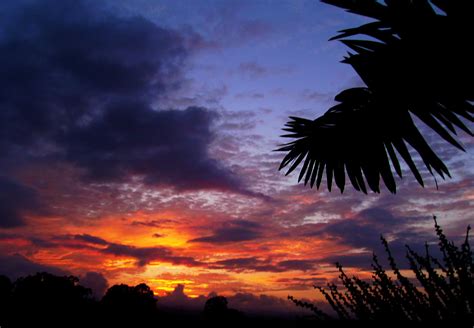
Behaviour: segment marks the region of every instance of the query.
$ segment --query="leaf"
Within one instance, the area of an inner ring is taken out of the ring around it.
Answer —
[[[399,177],[403,178],[400,159],[404,161],[420,185],[425,186],[420,170],[425,169],[431,174],[443,178],[450,175],[448,168],[426,141],[411,117],[412,113],[448,143],[460,150],[464,150],[457,137],[457,128],[473,137],[470,127],[465,122],[474,122],[474,88],[471,80],[474,75],[474,63],[467,40],[474,40],[474,30],[471,17],[474,10],[474,1],[431,1],[455,20],[435,12],[428,0],[387,0],[383,3],[375,0],[324,0],[324,2],[376,20],[357,27],[343,30],[334,39],[338,39],[353,51],[342,61],[352,66],[366,84],[366,88],[350,88],[338,94],[335,99],[338,103],[321,116],[314,120],[292,117],[286,125],[284,137],[294,139],[277,150],[288,152],[281,164],[280,169],[290,166],[288,173],[296,169],[307,155],[297,181],[304,179],[305,185],[320,187],[325,171],[327,188],[331,191],[333,177],[339,190],[344,191],[346,172],[352,185],[357,191],[367,192],[366,183],[372,191],[379,192],[381,179],[390,192],[396,193],[397,187],[392,168]],[[407,148],[408,143],[424,163],[418,167]]]

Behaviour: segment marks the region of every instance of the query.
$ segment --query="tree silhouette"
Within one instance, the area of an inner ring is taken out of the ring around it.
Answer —
[[[6,318],[11,311],[11,298],[13,287],[13,286],[9,278],[3,275],[0,275],[0,325],[4,325],[7,324]]]
[[[147,285],[142,283],[134,287],[129,286],[125,284],[115,285],[108,289],[101,302],[107,308],[112,308],[117,311],[125,310],[123,311],[133,312],[140,311],[138,312],[154,311],[156,308],[156,301],[151,290]]]
[[[419,254],[408,246],[406,255],[415,279],[410,279],[403,275],[397,265],[386,240],[381,237],[392,272],[392,276],[383,268],[375,254],[373,256],[373,275],[371,283],[364,281],[356,277],[348,277],[340,263],[335,264],[340,272],[339,278],[344,291],[340,291],[336,285],[332,283],[328,284],[327,289],[315,286],[324,296],[340,319],[346,320],[353,319],[390,322],[409,321],[439,321],[468,323],[470,327],[474,322],[474,267],[473,256],[468,239],[470,227],[468,226],[465,240],[460,248],[448,240],[434,217],[436,233],[439,241],[438,245],[442,256],[441,260],[431,255],[427,244],[425,254]],[[296,305],[311,309],[319,319],[330,319],[331,317],[310,303],[300,301],[288,296]]]
[[[450,174],[446,166],[422,136],[412,117],[414,115],[446,141],[459,149],[464,150],[455,136],[457,128],[473,136],[465,121],[473,122],[474,89],[472,81],[474,74],[474,63],[472,59],[472,41],[474,37],[474,0],[387,0],[383,2],[375,0],[322,0],[322,2],[343,8],[352,13],[371,18],[371,22],[358,27],[345,30],[335,37],[352,50],[342,62],[351,65],[367,86],[348,89],[334,97],[339,103],[315,120],[292,117],[283,130],[291,132],[283,137],[297,139],[276,149],[287,153],[278,169],[288,168],[287,175],[303,163],[298,179],[306,185],[320,187],[325,170],[328,190],[331,191],[333,178],[339,190],[344,191],[346,171],[352,185],[356,190],[367,193],[368,188],[375,192],[380,192],[380,177],[390,192],[396,193],[397,187],[391,165],[401,179],[402,173],[400,161],[404,161],[420,185],[425,186],[419,168],[406,144],[413,148],[431,175],[437,174],[443,179]],[[357,39],[349,38],[358,35]]]
[[[203,313],[205,318],[210,321],[226,322],[228,324],[235,324],[236,322],[240,322],[245,319],[244,314],[236,309],[228,308],[228,303],[227,299],[223,296],[215,296],[208,299],[205,304]]]
[[[106,320],[105,323],[109,325],[119,325],[125,323],[141,324],[154,321],[157,313],[156,300],[152,291],[146,284],[142,283],[133,287],[125,284],[115,285],[109,288],[103,297],[101,303]]]
[[[76,316],[79,313],[88,313],[92,311],[93,301],[91,294],[91,290],[80,285],[78,277],[70,276],[59,277],[45,272],[41,272],[34,275],[19,278],[12,284],[8,301],[8,308],[10,312],[6,314],[6,326],[16,326],[20,327],[27,326],[30,321],[35,321],[35,324],[49,326],[64,326],[65,322],[65,318],[75,318],[73,323],[79,325],[84,324],[85,318]]]
[[[227,299],[223,296],[214,296],[206,301],[204,309],[205,314],[206,313],[223,313],[227,311],[228,309],[228,303]]]

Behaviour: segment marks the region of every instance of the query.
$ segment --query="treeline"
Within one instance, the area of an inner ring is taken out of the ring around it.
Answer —
[[[0,276],[0,327],[8,327],[88,327],[94,326],[107,327],[129,326],[130,327],[159,326],[166,322],[190,321],[211,324],[218,321],[234,323],[245,320],[243,312],[228,308],[226,298],[222,296],[216,296],[207,300],[203,310],[200,314],[163,312],[157,306],[157,300],[149,286],[143,283],[133,286],[121,284],[110,287],[100,301],[93,297],[92,290],[81,285],[78,278],[74,276],[58,276],[45,272],[41,272],[25,277],[21,277],[13,282],[6,276]]]
[[[0,328],[33,327],[134,327],[194,326],[218,327],[225,326],[264,326],[281,327],[291,325],[304,326],[312,323],[303,318],[283,317],[263,317],[247,316],[243,312],[230,308],[226,298],[222,296],[215,296],[208,299],[201,311],[164,309],[159,306],[151,288],[143,283],[133,286],[123,284],[115,285],[109,288],[101,299],[94,298],[92,290],[81,285],[79,279],[74,276],[59,276],[44,272],[40,272],[33,275],[19,278],[12,282],[8,277],[0,275]]]

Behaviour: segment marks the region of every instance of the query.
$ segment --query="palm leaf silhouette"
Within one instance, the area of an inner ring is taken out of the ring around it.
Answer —
[[[341,7],[353,13],[376,20],[358,27],[341,31],[337,38],[352,50],[342,62],[352,65],[367,87],[347,89],[334,98],[340,103],[331,108],[322,116],[314,120],[291,117],[284,130],[290,132],[282,137],[295,138],[292,142],[282,145],[277,151],[287,151],[279,169],[288,167],[287,174],[291,173],[303,162],[298,181],[304,180],[305,185],[320,187],[325,172],[328,190],[331,190],[333,179],[340,190],[344,191],[346,172],[352,185],[356,190],[367,193],[367,185],[373,192],[380,192],[380,179],[382,179],[388,190],[395,194],[397,188],[392,169],[402,178],[400,160],[404,161],[422,187],[424,183],[419,168],[408,149],[407,145],[411,146],[431,174],[437,174],[442,178],[451,177],[447,167],[426,142],[412,118],[413,114],[446,141],[464,151],[456,136],[456,129],[461,129],[472,137],[472,133],[465,123],[473,121],[474,77],[473,53],[471,44],[474,39],[474,26],[472,17],[474,1],[468,0],[453,1],[445,0],[434,0],[437,10],[426,0],[386,0],[384,4],[374,0],[323,0],[322,2]],[[352,39],[353,35],[361,38]]]

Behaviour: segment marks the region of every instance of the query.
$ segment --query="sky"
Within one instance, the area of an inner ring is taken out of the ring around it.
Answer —
[[[336,260],[360,277],[370,277],[370,261],[373,250],[381,254],[380,235],[385,235],[402,264],[405,243],[421,250],[425,241],[434,242],[432,215],[436,215],[448,235],[458,241],[473,220],[472,209],[474,198],[472,140],[459,133],[467,152],[458,151],[426,131],[427,138],[450,169],[453,178],[436,182],[425,172],[427,184],[422,189],[408,173],[399,182],[399,192],[394,195],[383,188],[380,194],[365,195],[348,188],[344,193],[312,190],[297,183],[297,173],[286,176],[277,169],[284,154],[272,151],[284,142],[281,129],[291,115],[314,119],[326,111],[339,91],[363,84],[349,66],[339,63],[347,50],[336,41],[327,42],[339,30],[360,24],[364,20],[317,1],[277,0],[162,1],[156,0],[87,1],[17,0],[0,3],[0,273],[14,278],[40,271],[76,275],[100,297],[106,287],[118,283],[134,285],[145,281],[164,304],[200,307],[208,295],[227,295],[230,307],[290,310],[287,295],[314,300],[322,300],[312,287],[337,279]]]

